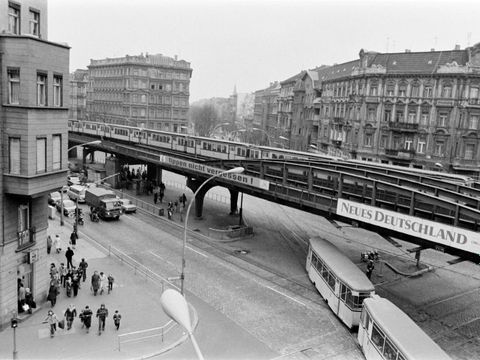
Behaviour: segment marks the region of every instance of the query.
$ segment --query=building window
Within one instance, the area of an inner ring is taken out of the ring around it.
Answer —
[[[478,128],[478,124],[479,116],[477,115],[471,115],[469,120],[469,124],[468,128],[473,130],[477,130]]]
[[[417,153],[421,153],[421,154],[425,153],[425,151],[426,145],[425,140],[421,139],[423,140],[419,140],[417,144]]]
[[[37,138],[37,156],[36,167],[37,173],[41,173],[46,172],[46,138]]]
[[[405,84],[403,84],[399,86],[399,97],[406,97],[406,88],[407,88]]]
[[[471,87],[470,90],[470,99],[477,99],[479,95],[479,88],[477,87]]]
[[[9,141],[9,170],[10,174],[20,174],[20,138],[10,138]]]
[[[55,170],[60,170],[61,168],[61,135],[53,135],[52,140],[52,169]]]
[[[20,205],[18,208],[18,222],[17,226],[18,234],[18,247],[20,248],[29,243],[30,242],[29,223],[30,219],[29,218],[29,205]]]
[[[403,110],[397,110],[395,114],[396,120],[395,118],[396,122],[403,122],[404,120],[404,114]]]
[[[416,84],[412,86],[411,91],[411,97],[419,97],[420,88],[419,88],[418,84]]]
[[[370,96],[376,96],[377,94],[377,85],[372,85],[370,88]]]
[[[412,123],[416,123],[416,112],[414,111],[409,111],[408,116],[408,122],[414,124]]]
[[[394,95],[395,85],[393,84],[389,84],[388,86],[387,84],[386,92],[386,96],[393,97]]]
[[[472,160],[474,159],[475,149],[475,144],[466,144],[465,147],[465,153],[464,158],[467,160]]]
[[[8,32],[17,35],[21,34],[20,33],[20,6],[12,3],[9,3],[8,8]]]
[[[11,104],[19,104],[20,83],[19,70],[20,69],[9,69],[7,70],[8,78],[8,103]]]
[[[36,11],[30,9],[29,14],[30,19],[29,17],[30,34],[36,36],[40,36],[40,13]]]
[[[430,86],[426,86],[424,87],[423,96],[425,98],[431,98],[432,96],[432,87]]]
[[[388,136],[386,135],[382,135],[382,136],[380,140],[380,148],[386,148],[388,143]]]
[[[46,106],[47,104],[47,75],[45,74],[38,73],[37,76],[37,105],[40,106]]]
[[[62,102],[63,96],[63,80],[62,76],[55,75],[53,78],[53,88],[54,106],[59,107],[63,106],[63,100]]]
[[[429,114],[429,110],[423,110],[421,116],[421,124],[424,125],[428,125],[430,116]]]
[[[364,145],[367,147],[371,147],[372,145],[372,138],[373,138],[372,134],[365,134]]]
[[[448,112],[440,112],[438,117],[437,126],[442,127],[447,127]]]
[[[391,110],[389,109],[384,111],[384,121],[386,122],[390,122],[392,118],[391,115]]]
[[[409,150],[413,149],[412,145],[413,143],[413,139],[408,137],[407,139],[406,137],[404,144],[404,148],[405,150]]]
[[[442,91],[442,97],[445,98],[450,98],[452,94],[452,90],[451,86],[443,86]]]
[[[368,108],[368,121],[373,121],[371,122],[375,121],[376,117],[376,108]]]
[[[439,140],[441,141],[436,141],[434,150],[434,154],[435,156],[439,156],[443,157],[444,155],[444,151],[445,145],[444,141],[443,141]]]

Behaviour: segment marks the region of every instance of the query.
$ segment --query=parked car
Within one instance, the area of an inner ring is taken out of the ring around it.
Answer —
[[[80,182],[80,177],[76,175],[71,175],[67,176],[67,182],[68,186],[76,185],[80,185],[81,181]]]
[[[48,195],[48,204],[54,206],[61,201],[61,196],[60,192],[56,191],[57,192],[53,192]]]
[[[119,199],[120,204],[121,202],[122,211],[125,213],[135,213],[137,209],[136,205],[132,203],[132,201],[128,199]]]
[[[63,212],[65,216],[69,216],[70,214],[75,212],[76,208],[76,205],[72,200],[66,199],[64,200],[63,201]],[[61,212],[61,202],[59,201],[56,205],[57,211]]]
[[[71,185],[67,192],[68,197],[73,201],[77,201],[77,199],[79,203],[85,203],[85,192],[87,188],[86,186],[78,185]]]

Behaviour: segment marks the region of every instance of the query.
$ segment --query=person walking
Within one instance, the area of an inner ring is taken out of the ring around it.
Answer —
[[[50,254],[53,243],[53,241],[50,235],[48,235],[47,238],[47,254]]]
[[[108,281],[107,276],[102,272],[100,272],[100,294],[101,296],[106,289],[107,291]]]
[[[187,200],[187,198],[184,192],[181,196],[181,198],[180,202],[183,203],[183,208],[185,208]]]
[[[70,236],[70,242],[72,246],[73,249],[75,249],[76,243],[78,239],[78,235],[76,231],[73,231]]]
[[[98,335],[101,335],[101,332],[105,330],[105,323],[106,319],[108,316],[108,310],[105,306],[105,304],[101,304],[100,308],[97,311],[96,316],[99,320],[99,326]]]
[[[78,294],[78,290],[80,287],[80,276],[78,273],[74,273],[72,279],[72,285],[73,295],[75,298]]]
[[[77,315],[77,312],[74,305],[72,304],[70,304],[70,305],[66,310],[64,314],[64,316],[66,320],[67,326],[67,330],[70,330],[73,324],[74,319]]]
[[[65,282],[67,273],[67,269],[65,267],[64,263],[61,263],[59,268],[58,271],[59,276],[61,285],[64,287],[65,287]]]
[[[48,293],[47,300],[51,302],[51,307],[54,307],[56,303],[57,293],[57,287],[53,284],[51,285],[50,285]]]
[[[367,274],[368,279],[370,279],[373,271],[374,269],[374,264],[373,260],[369,260],[368,264],[367,265],[366,276]]]
[[[119,329],[121,317],[121,314],[117,311],[119,310],[115,310],[115,312],[113,316],[114,325],[115,325],[117,332]]]
[[[88,264],[83,257],[78,267],[81,272],[82,277],[84,283],[86,280],[86,269],[88,268]]]
[[[89,333],[89,330],[91,326],[91,321],[93,313],[89,306],[87,305],[84,310],[82,310],[81,314],[78,316],[80,317],[83,324],[86,328],[86,332]]]
[[[92,276],[91,281],[91,285],[94,296],[96,296],[99,288],[100,288],[100,276],[97,271],[94,271],[94,273]]]
[[[56,325],[58,321],[58,320],[55,314],[52,310],[49,310],[47,314],[47,316],[44,320],[43,323],[48,323],[50,327],[50,336],[53,338],[55,334],[56,330]]]
[[[65,255],[65,256],[67,260],[67,268],[68,270],[71,266],[73,269],[73,265],[72,261],[74,254],[73,250],[69,247],[68,247],[66,252]]]
[[[113,291],[114,276],[113,278],[112,274],[109,274],[107,278],[108,280],[108,293],[109,295],[111,291]]]
[[[61,252],[62,248],[61,239],[59,235],[60,234],[57,234],[55,235],[54,244],[57,255],[58,254]]]

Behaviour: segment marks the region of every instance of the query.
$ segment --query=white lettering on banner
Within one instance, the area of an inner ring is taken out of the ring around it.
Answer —
[[[338,199],[337,206],[337,214],[343,216],[374,225],[397,231],[447,246],[453,247],[476,254],[480,254],[480,234],[472,231],[411,216],[350,201],[343,199]]]
[[[184,160],[167,156],[162,155],[159,157],[159,161],[178,167],[197,171],[206,174],[210,176],[217,175],[225,171],[224,169],[215,168],[205,165]],[[269,189],[269,181],[241,174],[231,174],[224,174],[220,176],[233,181],[241,183],[247,185],[267,190]]]

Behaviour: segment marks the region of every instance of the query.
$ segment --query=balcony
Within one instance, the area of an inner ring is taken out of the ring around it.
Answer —
[[[36,237],[36,229],[35,227],[31,227],[31,228],[23,230],[24,231],[17,232],[17,241],[18,247],[16,251],[17,252],[23,251],[31,246],[35,245]]]
[[[418,130],[418,128],[419,124],[417,123],[396,122],[395,122],[391,121],[389,123],[389,128],[393,130],[409,132],[414,132]]]
[[[480,107],[480,99],[468,99],[468,106]]]
[[[345,118],[343,117],[333,117],[333,123],[336,124],[345,124]]]

